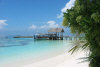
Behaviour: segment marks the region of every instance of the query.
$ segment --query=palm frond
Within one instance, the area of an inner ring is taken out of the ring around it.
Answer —
[[[87,41],[75,41],[73,42],[74,46],[68,51],[72,53],[70,54],[72,54],[80,49],[84,50],[84,49],[88,48],[89,44],[87,43],[85,42]]]

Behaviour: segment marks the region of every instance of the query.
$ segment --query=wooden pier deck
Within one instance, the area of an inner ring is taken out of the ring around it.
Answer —
[[[40,34],[34,35],[34,39],[42,39],[55,40],[63,40],[63,35],[64,29],[62,28],[53,28],[49,30],[48,29],[48,34]]]

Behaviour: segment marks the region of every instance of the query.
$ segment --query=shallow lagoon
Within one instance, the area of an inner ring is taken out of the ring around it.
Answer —
[[[31,38],[27,39],[29,38],[17,38],[19,39],[15,38],[11,38],[9,39],[0,39],[0,65],[5,64],[11,63],[14,62],[22,61],[26,61],[30,59],[33,59],[34,62],[44,59],[58,55],[65,52],[71,47],[71,43],[70,41],[62,40],[35,40]]]

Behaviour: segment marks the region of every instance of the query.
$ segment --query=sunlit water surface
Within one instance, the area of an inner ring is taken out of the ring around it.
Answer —
[[[31,59],[32,58],[35,62],[35,60],[39,60],[40,57],[40,59],[42,58],[55,55],[60,55],[58,54],[66,52],[71,46],[71,43],[69,41],[63,40],[35,40],[31,38],[27,39],[29,38],[17,38],[19,39],[15,38],[12,38],[8,39],[0,39],[0,64],[4,64],[18,61],[27,59]]]

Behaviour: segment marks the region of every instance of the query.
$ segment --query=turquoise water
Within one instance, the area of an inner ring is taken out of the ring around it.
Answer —
[[[12,39],[0,39],[0,64],[4,64],[9,63],[16,61],[28,59],[33,58],[33,60],[39,59],[40,58],[45,57],[50,55],[59,54],[63,52],[66,52],[70,46],[70,42],[69,42],[65,40],[36,40],[29,38],[30,39],[24,38],[18,38],[20,39],[14,38],[10,38]]]

